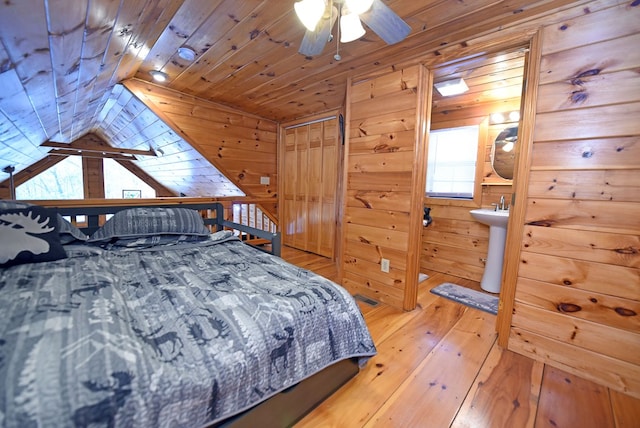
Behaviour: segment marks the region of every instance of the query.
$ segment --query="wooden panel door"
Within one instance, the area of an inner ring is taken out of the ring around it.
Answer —
[[[300,124],[284,130],[284,162],[281,166],[283,180],[283,242],[289,246],[332,258],[334,257],[336,222],[336,203],[340,155],[338,119],[334,117],[329,119]]]
[[[323,122],[322,166],[321,164],[322,183],[320,207],[321,213],[321,219],[319,225],[321,231],[318,246],[318,253],[325,256],[333,258],[335,251],[336,219],[339,166],[341,164],[339,134],[339,124],[337,118]]]
[[[284,148],[282,151],[284,154],[284,170],[281,175],[286,178],[283,180],[282,201],[283,210],[281,217],[281,227],[284,245],[294,246],[294,240],[296,224],[295,205],[295,196],[297,168],[297,154],[295,144],[295,130],[291,129],[285,132],[284,139]]]
[[[308,161],[309,133],[307,127],[298,127],[295,131],[296,170],[295,193],[294,202],[295,200],[295,220],[294,218],[295,228],[293,238],[293,246],[297,248],[307,250],[307,243],[308,239],[307,230],[307,199],[308,179],[307,175],[308,167]]]

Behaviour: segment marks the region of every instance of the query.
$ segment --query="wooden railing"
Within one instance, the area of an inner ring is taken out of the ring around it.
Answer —
[[[265,210],[263,206],[275,205],[276,201],[269,199],[263,199],[228,197],[215,198],[203,197],[161,197],[157,198],[133,199],[94,199],[72,200],[43,200],[23,201],[45,206],[70,207],[105,205],[113,206],[137,204],[146,206],[153,205],[174,204],[178,205],[199,203],[218,202],[224,206],[224,219],[260,230],[275,234],[278,230],[278,223],[276,218]],[[255,245],[261,245],[263,240],[265,245],[268,241],[249,233],[235,231],[241,239]]]
[[[247,199],[239,200],[235,199],[229,202],[221,201],[228,210],[227,217],[230,221],[255,228],[256,229],[273,233],[276,233],[278,229],[278,224],[275,218],[263,209],[259,201]],[[241,233],[239,237],[243,240],[251,243],[254,245],[267,244],[267,242],[256,236],[246,233]],[[268,201],[270,204],[274,201]]]

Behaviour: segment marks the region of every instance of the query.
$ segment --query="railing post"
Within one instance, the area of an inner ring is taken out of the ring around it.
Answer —
[[[218,231],[222,230],[223,226],[222,225],[224,218],[224,207],[221,203],[217,203],[216,210],[216,231]]]
[[[279,257],[281,256],[281,234],[276,232],[273,236],[272,243],[271,241],[272,247],[272,254]]]

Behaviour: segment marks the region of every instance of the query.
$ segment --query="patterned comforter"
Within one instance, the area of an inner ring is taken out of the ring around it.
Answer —
[[[197,426],[225,419],[293,385],[337,361],[352,357],[368,358],[376,351],[356,303],[344,289],[321,277],[235,240],[223,240],[131,251],[111,251],[85,245],[66,246],[69,258],[52,262],[22,265],[0,270],[0,418],[0,426],[12,427],[159,426]]]

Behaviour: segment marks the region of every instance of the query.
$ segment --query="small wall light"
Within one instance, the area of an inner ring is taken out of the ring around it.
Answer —
[[[150,70],[149,73],[155,81],[160,82],[164,82],[168,79],[168,75],[165,73],[161,71],[157,70]]]
[[[451,96],[461,94],[469,90],[467,85],[462,78],[450,80],[434,83],[434,85],[438,92],[443,96]]]
[[[498,112],[490,114],[490,125],[498,124],[516,122],[518,122],[520,118],[520,112],[516,110],[517,111],[503,112]]]
[[[490,123],[495,124],[505,123],[505,118],[503,114],[504,113],[492,113],[490,117]]]

